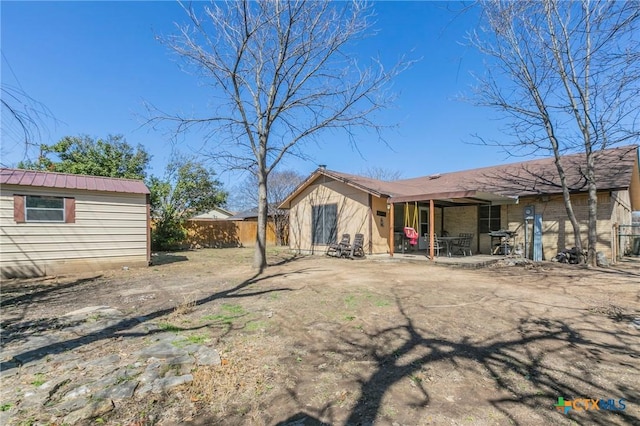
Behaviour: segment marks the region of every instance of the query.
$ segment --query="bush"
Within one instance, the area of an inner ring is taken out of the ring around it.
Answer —
[[[187,233],[182,222],[183,221],[168,218],[157,221],[154,228],[152,230],[152,250],[157,251],[165,251],[176,250],[182,248],[182,242],[187,238]]]

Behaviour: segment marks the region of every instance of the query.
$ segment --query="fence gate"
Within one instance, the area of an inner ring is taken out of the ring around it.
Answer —
[[[618,225],[618,231],[617,235],[618,245],[618,258],[631,255],[636,256],[640,256],[640,223],[636,223],[629,225]]]

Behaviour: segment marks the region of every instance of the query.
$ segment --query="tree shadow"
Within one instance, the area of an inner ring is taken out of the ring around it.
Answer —
[[[54,293],[67,293],[71,290],[86,283],[95,281],[102,277],[102,275],[95,275],[97,276],[79,279],[66,284],[59,285],[55,284],[37,284],[33,285],[29,284],[25,285],[23,281],[18,280],[13,283],[3,283],[2,290],[2,295],[0,299],[0,307],[5,308],[10,307],[14,307],[24,302],[30,302],[46,300],[45,296]],[[23,293],[18,296],[6,298],[7,293]],[[35,282],[41,282],[45,280],[41,279]]]
[[[326,426],[332,423],[326,423],[321,421],[312,415],[305,412],[299,412],[282,421],[277,423],[276,422],[276,426]]]
[[[51,343],[27,350],[13,356],[12,360],[0,362],[0,370],[4,371],[15,368],[24,363],[30,362],[44,358],[50,355],[72,350],[94,342],[120,337],[136,337],[142,335],[141,333],[132,333],[126,332],[140,324],[145,323],[172,313],[178,305],[167,308],[161,309],[133,318],[124,318],[111,325],[91,333],[74,338],[61,341],[54,339],[48,339]],[[292,272],[269,274],[256,274],[232,288],[216,292],[194,301],[194,306],[200,306],[216,300],[253,297],[280,291],[294,291],[289,288],[277,288],[265,290],[246,291],[252,286],[262,281],[282,276],[307,272],[302,269]],[[13,335],[3,336],[12,341],[23,339],[34,333],[34,329],[27,327],[18,327]],[[59,322],[56,318],[44,322],[39,329],[40,332],[53,330]],[[46,337],[42,342],[47,342]]]
[[[576,398],[597,398],[634,401],[638,398],[638,390],[622,384],[605,382],[592,368],[607,359],[637,371],[636,361],[640,356],[640,348],[637,344],[637,335],[630,331],[617,331],[607,319],[599,319],[585,311],[579,318],[580,327],[574,327],[564,320],[540,318],[524,308],[520,322],[506,332],[501,332],[482,338],[464,336],[460,337],[435,336],[434,331],[410,315],[405,308],[400,298],[396,296],[396,305],[403,319],[402,323],[370,332],[363,330],[339,335],[336,344],[323,347],[321,351],[341,353],[348,359],[365,360],[372,365],[371,374],[360,373],[357,383],[359,394],[344,423],[348,425],[373,424],[381,420],[383,401],[393,386],[404,380],[411,380],[419,395],[409,405],[415,408],[422,408],[432,405],[434,396],[428,382],[416,378],[421,371],[447,368],[463,375],[479,374],[493,381],[497,396],[486,401],[515,425],[531,422],[539,424],[553,424],[567,420],[599,425],[612,424],[612,416],[627,424],[640,424],[640,418],[635,410],[617,411],[574,411],[569,418],[553,407],[559,396],[569,400]],[[540,418],[524,422],[522,415],[513,414],[524,409]],[[564,365],[553,364],[558,360]]]
[[[170,264],[190,260],[187,256],[182,255],[178,255],[174,253],[164,252],[158,252],[152,256],[151,265],[156,266],[166,265]]]

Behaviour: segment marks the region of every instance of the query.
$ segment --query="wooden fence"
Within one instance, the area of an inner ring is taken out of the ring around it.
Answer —
[[[235,247],[251,247],[255,246],[257,231],[257,221],[250,221],[208,220],[189,220],[186,222],[187,238],[183,245],[189,247],[207,247],[212,248]],[[276,245],[276,237],[273,223],[269,222],[267,228],[267,245]]]

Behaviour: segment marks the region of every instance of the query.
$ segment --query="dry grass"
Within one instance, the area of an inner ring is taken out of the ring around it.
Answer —
[[[183,301],[177,306],[175,308],[172,314],[174,317],[178,317],[182,316],[187,315],[195,311],[196,305],[196,300],[197,298],[195,294],[188,294],[183,296]]]
[[[263,364],[259,362],[265,354],[266,350],[246,342],[222,354],[222,364],[214,366],[200,366],[193,373],[194,380],[188,386],[188,393],[190,400],[203,407],[207,407],[207,411],[215,418],[221,420],[229,416],[235,416],[256,415],[262,411],[259,401],[264,401],[262,397],[276,387],[281,373],[280,369],[275,365]]]

